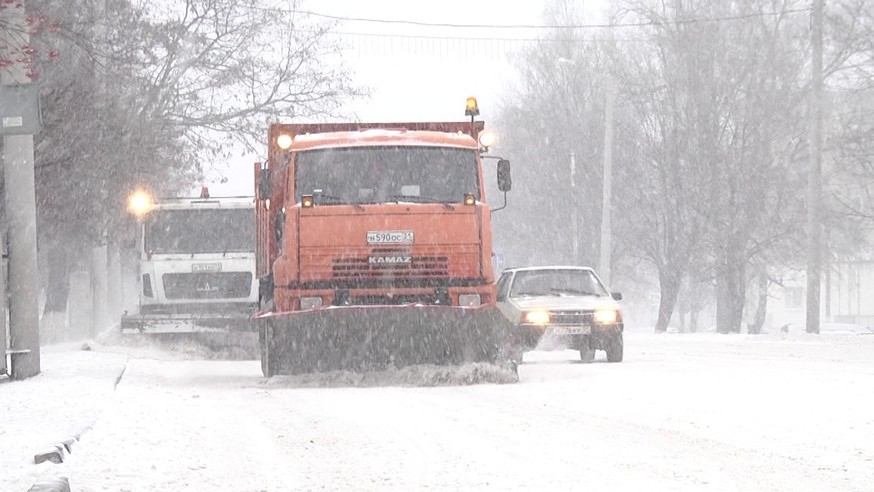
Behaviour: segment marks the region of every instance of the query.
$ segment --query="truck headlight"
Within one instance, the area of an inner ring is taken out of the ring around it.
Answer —
[[[618,312],[614,309],[603,309],[601,310],[596,310],[594,314],[594,318],[595,322],[602,324],[611,324],[617,322],[618,318]]]
[[[278,147],[283,150],[287,150],[291,147],[293,143],[293,139],[292,135],[286,134],[281,134],[277,136],[276,141]]]
[[[480,294],[460,294],[459,297],[459,306],[479,306],[481,303],[481,298]]]
[[[317,308],[322,306],[322,297],[300,297],[300,309],[305,310]]]
[[[550,320],[550,315],[548,311],[544,310],[533,310],[525,313],[524,317],[524,321],[531,324],[540,325],[545,325],[549,324]]]

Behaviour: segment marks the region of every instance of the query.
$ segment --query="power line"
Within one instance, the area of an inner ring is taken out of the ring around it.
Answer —
[[[476,24],[436,23],[408,20],[350,17],[327,14],[305,10],[272,9],[288,13],[294,13],[307,15],[315,17],[341,21],[404,25],[420,27],[434,27],[468,29],[472,28],[481,29],[583,29],[618,28],[644,27],[662,25],[676,25],[725,22],[744,20],[765,17],[776,17],[785,15],[810,12],[812,8],[799,8],[770,12],[764,12],[717,17],[681,19],[661,21],[654,21],[619,23],[540,25],[527,25],[521,24],[513,25]],[[266,10],[271,9],[258,7],[251,7]]]
[[[625,43],[646,42],[646,39],[626,37],[609,39],[605,37],[564,40],[545,38],[446,36],[391,34],[337,31],[329,31],[322,34],[333,42],[342,45],[341,50],[352,51],[361,54],[390,55],[404,54],[418,56],[425,54],[440,57],[447,57],[459,59],[489,57],[509,55],[531,47],[540,47],[551,45],[568,43],[581,46],[603,43]],[[302,30],[315,33],[316,31]]]
[[[561,39],[526,37],[505,37],[438,35],[391,34],[387,33],[360,32],[340,31],[330,30],[325,34],[354,37],[367,37],[393,39],[465,41],[478,42],[539,43],[570,43],[574,44],[585,43],[596,43],[634,41],[646,41],[642,38],[595,38]],[[314,30],[302,29],[298,30],[302,32],[318,32]]]
[[[385,48],[380,49],[375,42],[379,41],[390,44],[389,52],[398,52],[395,42],[400,42],[400,51],[413,53],[412,45],[433,52],[445,52],[446,44],[452,44],[452,51],[466,56],[484,52],[490,54],[504,53],[528,46],[552,44],[590,44],[608,42],[646,42],[642,39],[627,37],[606,39],[590,38],[568,39],[552,39],[539,37],[533,33],[528,37],[518,36],[484,36],[412,34],[376,32],[346,31],[337,31],[332,29],[325,33],[330,36],[347,40],[356,39],[367,41],[368,48],[356,48],[357,50],[385,52]],[[608,24],[527,25],[456,24],[452,23],[433,23],[408,20],[368,18],[334,15],[307,10],[296,10],[279,7],[269,7],[249,5],[244,8],[270,13],[280,13],[309,16],[339,21],[402,25],[422,27],[471,29],[532,30],[556,29],[560,30],[577,29],[600,29],[646,27],[665,25],[678,25],[738,21],[748,19],[787,15],[810,12],[812,8],[799,8],[768,12],[762,12],[730,16],[668,20],[661,22],[654,21]]]

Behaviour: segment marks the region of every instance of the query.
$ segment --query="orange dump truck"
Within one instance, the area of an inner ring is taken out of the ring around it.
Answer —
[[[269,161],[256,165],[257,269],[260,285],[262,311],[256,316],[260,329],[262,370],[265,376],[332,370],[362,370],[418,364],[456,364],[476,361],[499,362],[507,336],[505,323],[496,308],[489,207],[486,203],[482,160],[490,139],[482,121],[473,120],[478,111],[474,101],[468,100],[468,122],[274,124],[269,127]],[[498,185],[505,196],[510,187],[509,161],[498,160]]]

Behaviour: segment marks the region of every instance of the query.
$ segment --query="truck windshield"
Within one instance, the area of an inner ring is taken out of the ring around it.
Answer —
[[[254,252],[254,210],[244,208],[232,209],[224,209],[174,210],[154,210],[148,216],[145,232],[145,249],[154,253],[181,253],[186,254],[205,253]]]
[[[368,146],[302,151],[297,154],[295,160],[295,198],[299,203],[302,195],[312,194],[316,205],[403,202],[430,203],[461,203],[467,193],[474,195],[477,201],[480,197],[475,153],[473,149],[414,146]]]

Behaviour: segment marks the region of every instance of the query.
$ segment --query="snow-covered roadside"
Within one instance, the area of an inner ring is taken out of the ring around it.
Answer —
[[[263,424],[260,416],[265,413],[280,419],[287,417],[287,409],[273,405],[263,384],[258,361],[228,361],[137,358],[131,360],[114,398],[97,424],[77,445],[79,449],[60,467],[69,477],[74,492],[104,490],[255,490],[270,491],[289,490],[289,484],[300,483],[298,467],[285,463],[275,444],[277,428]]]
[[[429,387],[340,385],[330,377],[321,389],[316,379],[282,378],[264,381],[256,361],[188,361],[171,357],[133,358],[115,396],[92,431],[78,444],[80,450],[61,466],[75,491],[199,489],[254,490],[551,490],[591,487],[612,490],[869,490],[874,481],[871,400],[874,367],[874,337],[828,336],[632,335],[626,338],[626,362],[607,364],[601,352],[593,364],[569,363],[579,358],[575,352],[526,354],[519,384]]]
[[[26,465],[27,470],[50,470],[69,477],[72,491],[209,489],[218,490],[551,490],[591,487],[614,490],[869,490],[874,481],[873,442],[874,337],[852,336],[628,334],[625,363],[608,364],[600,352],[594,364],[579,364],[576,352],[527,353],[518,384],[427,387],[361,385],[358,379],[344,383],[333,378],[261,378],[258,361],[189,360],[182,354],[147,348],[125,348],[130,358],[123,380],[112,396],[82,392],[79,403],[101,408],[100,417],[62,465]],[[107,353],[72,352],[46,358],[44,380],[62,358],[115,356]],[[7,486],[5,466],[0,471],[0,490],[26,490],[38,472]],[[27,390],[21,394],[42,405],[51,405],[53,395]],[[52,420],[30,412],[33,422],[43,427]],[[6,403],[7,389],[18,383],[0,384],[0,399]],[[59,387],[69,383],[55,375],[51,381]]]
[[[54,463],[33,464],[34,455],[47,448],[81,434],[94,424],[112,396],[115,384],[127,361],[127,354],[82,350],[83,344],[79,343],[44,346],[41,352],[41,375],[22,381],[0,380],[0,491],[25,491],[38,479],[59,475],[59,470]]]

